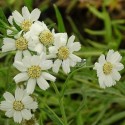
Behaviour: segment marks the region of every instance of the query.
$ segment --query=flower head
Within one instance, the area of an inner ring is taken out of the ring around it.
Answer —
[[[12,16],[17,25],[19,25],[22,30],[26,32],[29,31],[29,30],[33,23],[39,19],[40,15],[40,13],[41,13],[39,9],[35,8],[37,9],[35,9],[30,13],[27,7],[24,6],[22,9],[22,15],[17,11],[15,10],[12,14]],[[11,23],[12,25],[12,20]]]
[[[28,39],[32,39],[36,44],[35,48],[36,52],[40,53],[39,54],[44,51],[45,53],[46,51],[46,47],[47,47],[53,44],[54,42],[54,34],[49,30],[44,22],[38,22],[38,21],[32,25],[30,29],[30,31],[28,31],[25,35],[26,38]]]
[[[17,37],[13,39],[14,38],[4,38],[3,41],[2,52],[6,52],[16,50],[15,60],[17,60],[21,61],[22,57],[22,56],[29,55],[30,55],[30,54],[29,50],[34,51],[35,42],[34,44],[31,40],[27,40],[24,36],[18,35]]]
[[[95,63],[94,69],[97,70],[97,75],[99,79],[99,81],[100,87],[104,88],[106,87],[110,87],[116,84],[116,81],[119,81],[121,77],[121,76],[118,71],[121,71],[124,67],[124,65],[120,63],[120,62],[122,58],[122,56],[116,51],[115,53],[114,50],[109,50],[109,52],[108,52],[106,57],[102,54],[99,58],[98,62]]]
[[[29,97],[29,93],[28,95],[25,90],[18,88],[15,91],[15,96],[14,96],[10,93],[9,92],[5,92],[3,96],[4,96],[5,100],[6,101],[2,101],[0,105],[0,109],[6,112],[5,115],[10,118],[12,118],[13,117],[15,122],[20,123],[23,121],[21,120],[30,120],[32,117],[31,110],[33,110],[37,109],[38,106],[37,101],[36,103],[30,95]]]
[[[55,59],[53,67],[53,72],[59,73],[58,72],[60,67],[62,64],[62,68],[63,70],[66,74],[70,72],[70,67],[71,67],[75,66],[77,62],[81,62],[81,58],[73,54],[74,51],[79,51],[81,47],[80,43],[78,42],[74,42],[75,37],[72,35],[68,40],[67,33],[58,33],[54,35],[54,40],[55,38],[54,45],[54,46],[49,47],[50,57],[56,58]]]
[[[49,86],[48,82],[45,80],[55,81],[56,78],[50,74],[45,71],[51,68],[53,64],[51,60],[46,60],[46,58],[45,54],[40,55],[42,56],[33,55],[35,56],[27,56],[23,58],[25,59],[22,59],[22,62],[16,61],[14,64],[15,67],[20,71],[22,72],[20,73],[14,77],[15,82],[18,83],[23,81],[27,81],[27,89],[26,89],[28,93],[33,93],[33,92],[35,88],[36,82],[40,88],[44,90],[46,90]]]

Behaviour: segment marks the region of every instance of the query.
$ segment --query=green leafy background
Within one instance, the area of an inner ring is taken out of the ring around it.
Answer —
[[[125,30],[125,21],[124,16],[117,17],[112,15],[118,15],[114,10],[116,10],[118,5],[123,6],[116,0],[97,0],[98,2],[101,1],[101,6],[96,3],[88,3],[76,0],[72,0],[68,2],[60,0],[59,1],[49,0],[9,0],[0,0],[0,34],[0,46],[2,46],[2,38],[6,36],[6,30],[9,26],[7,19],[11,12],[16,9],[21,12],[21,8],[25,5],[31,10],[37,7],[41,10],[42,14],[40,20],[43,21],[43,19],[50,28],[54,27],[56,30],[56,32],[62,32],[67,31],[69,36],[73,34],[76,36],[76,41],[80,41],[82,45],[82,49],[75,54],[86,60],[86,66],[92,66],[96,62],[101,53],[106,54],[109,49],[118,50],[121,54],[123,56],[122,63],[125,64],[125,42],[124,38]],[[50,83],[50,88],[45,91],[41,90],[37,87],[33,96],[38,99],[39,104],[39,108],[36,113],[36,116],[40,124],[41,125],[65,125],[64,120],[61,115],[60,106],[62,95],[64,96],[63,99],[64,108],[68,125],[125,125],[125,70],[121,71],[122,78],[117,84],[116,86],[104,89],[101,89],[99,86],[95,71],[91,68],[86,68],[75,70],[79,68],[79,64],[78,67],[72,68],[73,74],[66,76],[61,70],[58,74],[54,74],[57,78],[56,85],[58,89],[55,94],[54,87],[56,91],[56,89],[53,83]],[[15,84],[13,78],[18,72],[12,65],[13,62],[14,52],[4,53],[0,53],[0,101],[4,100],[2,95],[5,91],[14,92],[15,88]],[[5,117],[4,112],[0,111],[0,125],[16,125],[12,119]],[[120,10],[120,14],[124,12],[124,8]],[[67,78],[67,84],[64,83]],[[112,8],[115,9],[111,11]],[[60,94],[58,94],[58,90]]]

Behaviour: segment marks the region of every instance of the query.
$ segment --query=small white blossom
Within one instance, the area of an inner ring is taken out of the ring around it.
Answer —
[[[39,19],[41,11],[40,13],[40,10],[37,8],[35,9],[30,13],[27,7],[24,6],[22,9],[22,16],[16,9],[12,14],[13,18],[17,25],[21,27],[19,28],[23,29],[21,30],[27,32],[27,30],[28,32],[33,23]],[[11,25],[13,23],[11,19],[10,21]]]
[[[54,36],[53,32],[52,32],[49,30],[44,22],[40,22],[38,21],[32,25],[30,29],[25,35],[25,36],[27,39],[31,39],[35,42],[36,46],[35,47],[35,51],[38,52],[39,55],[41,52],[46,52],[46,47],[52,45],[54,42]]]
[[[18,88],[15,91],[15,96],[14,96],[10,93],[9,92],[5,92],[3,96],[4,96],[5,100],[6,101],[2,101],[0,105],[0,109],[6,112],[5,115],[10,118],[12,118],[13,117],[15,122],[20,123],[21,123],[23,119],[25,120],[29,120],[31,119],[33,115],[31,114],[31,110],[34,110],[38,108],[38,106],[37,102],[34,101],[32,97],[27,94],[25,90]]]
[[[107,56],[103,55],[103,54],[99,57],[98,62],[95,63],[94,69],[97,70],[97,75],[99,79],[99,83],[101,88],[111,87],[112,86],[116,84],[116,81],[119,81],[121,77],[120,73],[117,71],[121,71],[124,67],[124,65],[120,63],[120,62],[122,58],[122,57],[117,50],[115,53],[114,50],[109,50],[109,53],[108,51]]]
[[[81,58],[77,56],[74,54],[73,53],[73,52],[78,51],[80,50],[81,46],[82,45],[78,42],[74,42],[75,36],[73,35],[68,39],[67,33],[58,33],[54,35],[54,46],[49,47],[50,57],[51,58],[55,58],[56,60],[54,62],[53,68],[53,72],[58,73],[60,67],[62,64],[62,68],[63,70],[66,74],[70,72],[70,67],[74,67],[75,66],[77,62],[81,62]]]
[[[29,50],[34,51],[34,48],[35,44],[32,40],[28,40],[24,37],[18,34],[20,36],[16,36],[16,38],[4,38],[3,41],[2,52],[6,52],[16,50],[15,60],[21,61],[23,56],[27,55],[31,55],[30,54]]]
[[[35,89],[36,83],[37,83],[40,88],[44,90],[46,90],[49,86],[48,82],[45,80],[49,80],[54,82],[56,78],[50,74],[45,71],[51,68],[53,64],[51,60],[46,60],[46,58],[45,54],[40,55],[42,56],[33,55],[35,56],[29,56],[23,57],[25,58],[21,60],[23,61],[21,62],[16,61],[14,64],[15,67],[20,71],[22,72],[20,73],[14,77],[15,82],[18,83],[23,81],[27,81],[27,87],[26,89],[28,93],[33,93],[34,89]]]

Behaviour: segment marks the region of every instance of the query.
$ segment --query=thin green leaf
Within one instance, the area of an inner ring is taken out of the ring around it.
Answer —
[[[21,31],[21,28],[17,25],[15,21],[13,19],[13,24],[15,28],[19,31]]]
[[[60,118],[55,114],[56,113],[52,111],[54,110],[51,110],[49,106],[46,105],[46,108],[41,109],[46,112],[46,113],[50,118],[52,120],[58,125],[64,125]]]
[[[1,7],[0,8],[0,19],[4,21],[6,23],[8,23],[8,21]]]
[[[103,12],[100,12],[93,6],[88,5],[88,9],[96,16],[100,19],[104,19],[104,17],[102,13]]]
[[[63,19],[59,10],[55,4],[54,5],[54,9],[55,11],[58,24],[58,28],[59,32],[65,32],[66,31],[65,28],[64,24]]]

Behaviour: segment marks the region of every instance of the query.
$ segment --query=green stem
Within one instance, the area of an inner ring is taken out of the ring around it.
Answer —
[[[56,93],[59,98],[59,103],[60,109],[62,116],[62,117],[64,121],[64,125],[68,125],[66,116],[63,102],[63,97],[61,100],[60,98],[60,94],[58,89],[55,83],[53,82],[52,81],[52,85]]]
[[[61,98],[60,103],[60,108],[62,115],[62,116],[64,120],[64,124],[67,125],[68,125],[67,120],[67,119],[64,106],[63,102],[63,98]]]
[[[92,68],[93,66],[94,65],[90,66],[83,66],[75,70],[69,74],[63,86],[63,88],[61,94],[61,98],[63,98],[67,85],[67,83],[74,73],[76,73],[76,72],[85,68]]]

